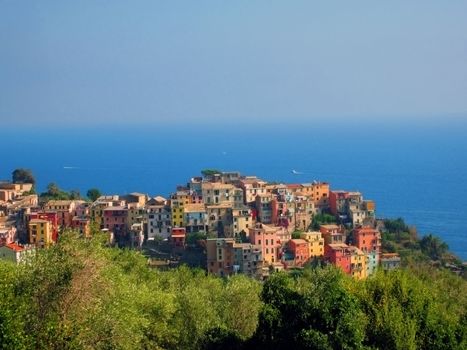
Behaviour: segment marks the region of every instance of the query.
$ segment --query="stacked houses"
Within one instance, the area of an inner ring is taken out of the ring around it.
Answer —
[[[102,196],[92,203],[79,200],[52,200],[39,207],[36,196],[31,197],[21,195],[21,190],[28,191],[27,185],[20,188],[5,185],[6,191],[0,187],[0,246],[18,242],[38,247],[46,247],[55,243],[63,229],[74,228],[84,237],[90,237],[92,226],[109,234],[109,241],[119,246],[140,247],[146,241],[161,240],[170,242],[174,250],[183,251],[190,235],[202,233],[208,237],[204,245],[207,257],[206,267],[209,273],[224,276],[241,273],[260,278],[266,276],[270,271],[302,267],[313,261],[319,260],[339,267],[346,273],[360,279],[373,274],[381,262],[381,237],[379,231],[374,228],[375,206],[373,201],[365,200],[360,192],[332,191],[328,183],[316,181],[300,184],[269,183],[255,176],[243,176],[237,172],[211,172],[203,177],[194,177],[167,197],[158,196],[152,197],[137,192],[122,196],[118,195]],[[314,216],[325,213],[334,215],[337,224],[320,225],[319,231],[310,229]],[[397,267],[397,256],[387,256],[384,261],[387,268]]]

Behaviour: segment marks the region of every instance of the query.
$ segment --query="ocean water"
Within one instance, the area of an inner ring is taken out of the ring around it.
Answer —
[[[239,171],[246,175],[256,175],[266,180],[298,183],[318,180],[330,182],[332,189],[360,190],[365,198],[375,200],[378,217],[404,218],[408,224],[416,226],[420,234],[432,233],[438,235],[449,244],[450,248],[463,259],[467,260],[467,123],[461,122],[425,125],[414,123],[354,125],[350,123],[327,125],[276,123],[256,125],[243,122],[216,126],[178,125],[171,126],[84,128],[11,128],[2,132],[3,153],[0,159],[0,178],[7,179],[15,168],[24,167],[32,169],[37,179],[39,190],[44,190],[48,182],[56,182],[63,190],[79,189],[83,195],[89,188],[96,187],[106,194],[137,192],[167,196],[177,185],[186,183],[190,177],[199,175],[202,168],[213,168],[229,171]],[[303,173],[295,176],[292,170]]]

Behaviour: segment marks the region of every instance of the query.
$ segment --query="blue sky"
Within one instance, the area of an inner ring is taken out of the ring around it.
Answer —
[[[0,0],[0,122],[4,125],[38,124],[43,125],[132,125],[188,123],[221,125],[232,120],[241,122],[289,120],[319,122],[344,119],[361,120],[371,119],[394,120],[409,118],[419,121],[429,119],[442,120],[448,116],[460,119],[467,117],[467,2],[458,0],[327,1],[176,1],[85,1],[30,1]]]

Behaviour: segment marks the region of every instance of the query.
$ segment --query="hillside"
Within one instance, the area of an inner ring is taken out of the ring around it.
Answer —
[[[184,267],[164,272],[148,268],[146,259],[137,252],[105,247],[103,237],[97,236],[89,240],[80,239],[73,231],[62,235],[60,242],[49,249],[40,250],[29,262],[18,265],[0,262],[0,344],[3,349],[242,349],[250,348],[343,349],[369,348],[400,349],[464,349],[467,345],[467,282],[451,273],[422,265],[387,273],[381,272],[365,281],[353,280],[332,267],[305,270],[294,274],[276,273],[263,284],[240,275],[225,279],[205,275],[205,271]]]

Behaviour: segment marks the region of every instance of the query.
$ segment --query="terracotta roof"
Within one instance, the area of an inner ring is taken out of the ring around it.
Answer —
[[[16,252],[19,252],[24,250],[25,248],[15,243],[9,243],[11,244],[7,244],[6,247]]]
[[[286,184],[287,188],[299,188],[303,186],[300,184],[287,184],[287,186]]]

